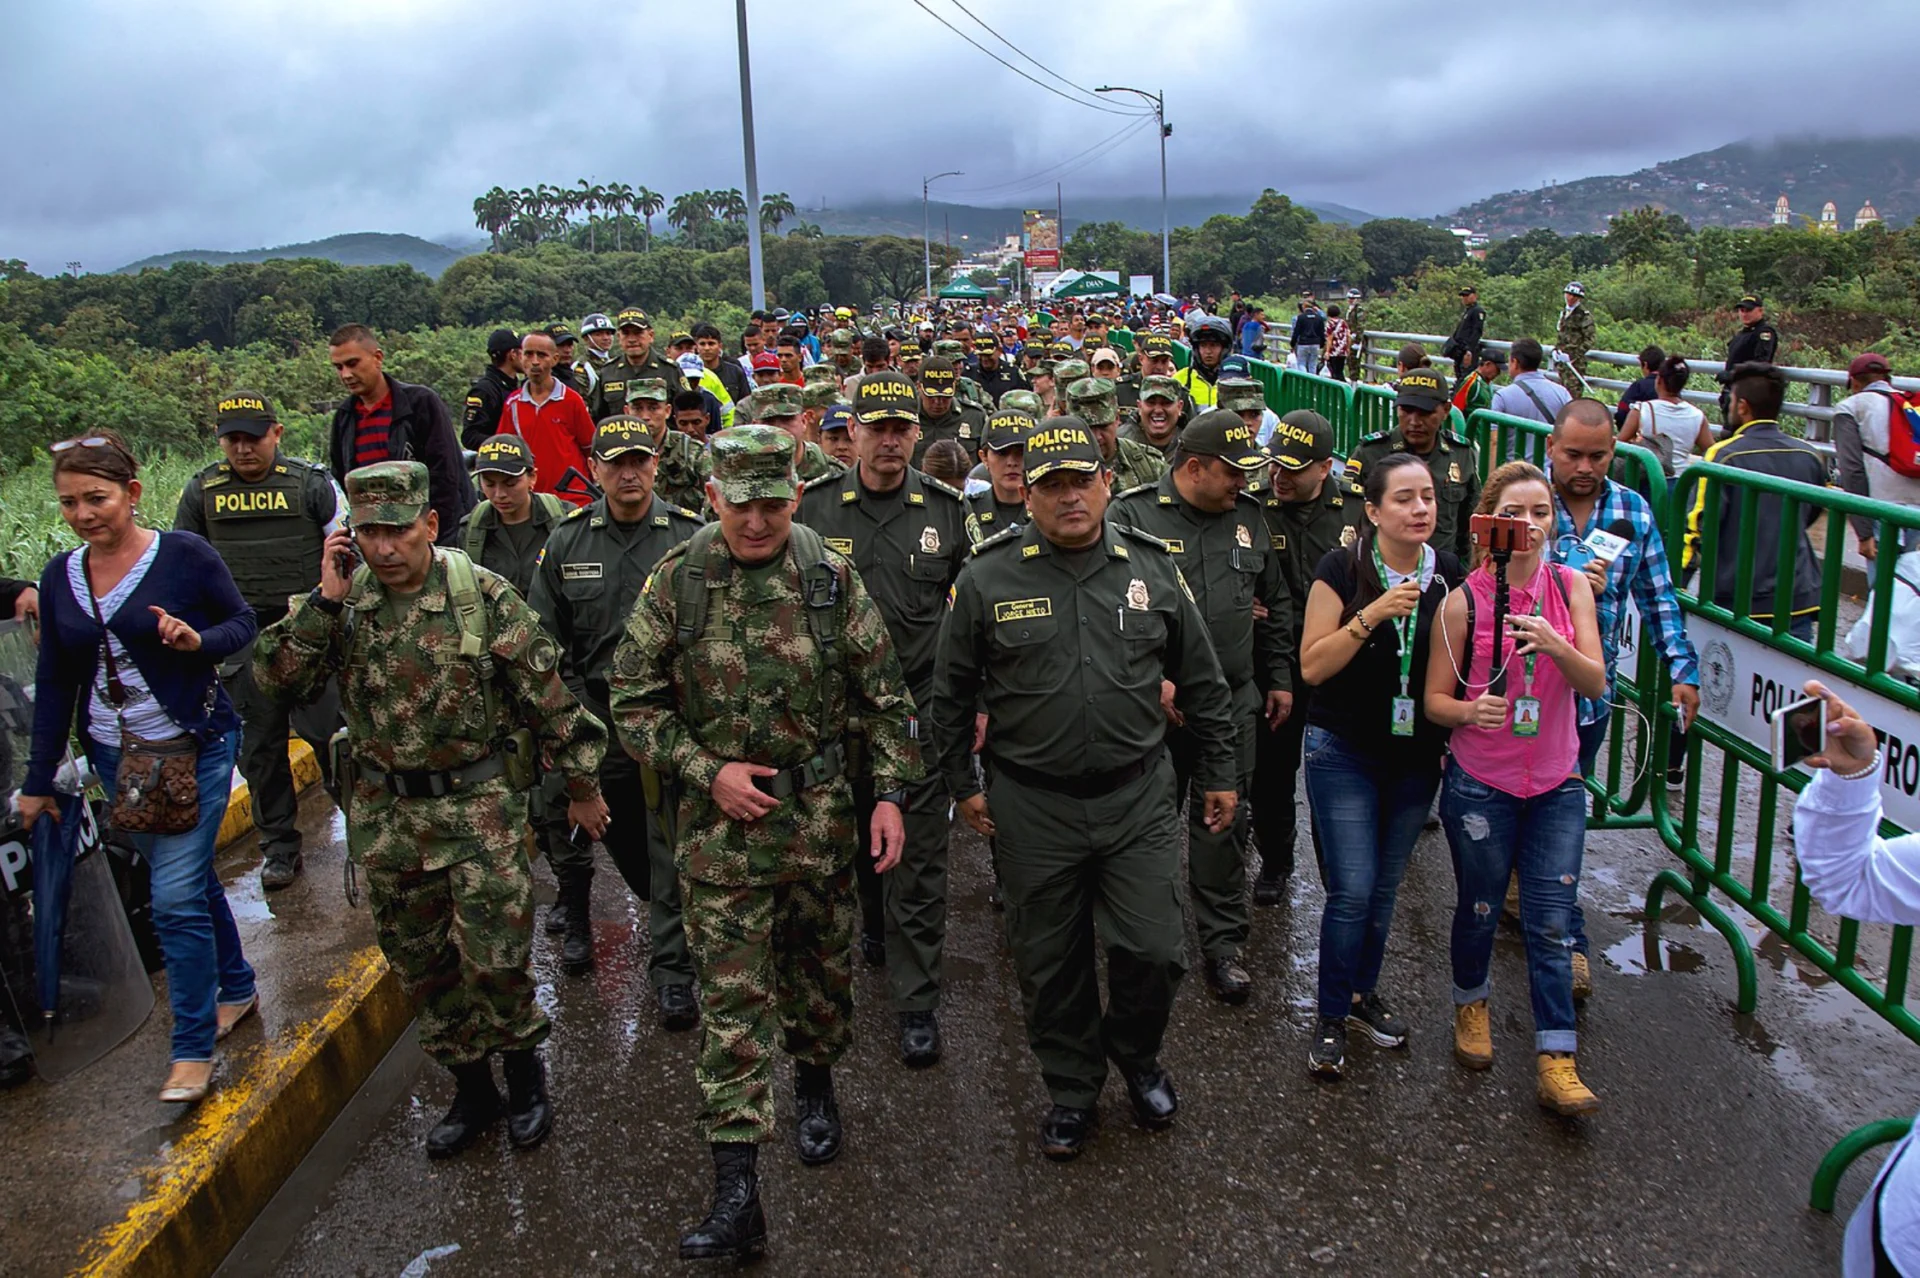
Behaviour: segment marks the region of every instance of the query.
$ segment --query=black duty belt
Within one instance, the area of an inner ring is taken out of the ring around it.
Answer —
[[[505,752],[496,752],[483,759],[460,768],[445,771],[415,770],[390,772],[357,760],[356,767],[361,777],[399,797],[406,798],[436,798],[464,791],[502,774],[506,766]]]
[[[772,776],[753,777],[754,786],[773,798],[786,798],[797,792],[832,781],[842,775],[846,769],[846,748],[842,741],[836,740],[802,764],[780,770]]]
[[[1024,786],[1079,799],[1089,799],[1103,796],[1145,775],[1156,765],[1163,752],[1157,748],[1131,764],[1102,772],[1071,775],[1059,775],[1018,765],[995,756],[991,764],[993,772],[1003,775]]]

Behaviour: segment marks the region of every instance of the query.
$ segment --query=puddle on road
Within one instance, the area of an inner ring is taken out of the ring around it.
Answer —
[[[1631,934],[1604,950],[1602,956],[1615,970],[1623,974],[1637,976],[1652,971],[1691,973],[1701,970],[1707,962],[1703,952],[1689,945],[1643,930]]]

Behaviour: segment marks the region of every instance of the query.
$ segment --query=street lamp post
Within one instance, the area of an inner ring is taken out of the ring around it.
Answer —
[[[766,304],[760,220],[760,208],[750,78],[746,0],[736,0],[739,68],[744,148],[751,300],[754,310],[763,310]]]
[[[1164,92],[1152,93],[1122,86],[1098,86],[1095,92],[1104,93],[1123,92],[1133,94],[1150,102],[1153,106],[1158,128],[1162,195],[1162,292],[1173,292],[1170,267],[1170,232],[1166,154],[1166,139],[1172,131],[1165,118]]]
[[[931,182],[949,176],[963,176],[963,171],[950,171],[923,178],[923,263],[925,278],[925,289],[930,304],[933,294],[931,279],[929,190]]]

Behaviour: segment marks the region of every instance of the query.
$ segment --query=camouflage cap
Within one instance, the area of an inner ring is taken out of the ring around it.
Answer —
[[[836,328],[829,335],[827,341],[828,345],[837,349],[851,349],[854,344],[855,334],[851,329],[843,328]]]
[[[830,383],[838,387],[841,375],[839,369],[830,363],[814,363],[806,366],[803,370],[803,380],[808,383]]]
[[[1089,365],[1084,360],[1076,358],[1066,358],[1053,361],[1052,374],[1058,384],[1069,385],[1073,382],[1088,378],[1091,372]]]
[[[846,430],[851,423],[853,414],[851,405],[844,403],[836,403],[827,407],[818,427],[822,433],[839,430]]]
[[[618,328],[634,328],[644,330],[651,330],[652,326],[651,322],[645,311],[637,307],[628,307],[621,309],[616,317],[616,324]]]
[[[918,394],[914,382],[898,372],[882,371],[858,379],[853,391],[854,420],[861,425],[885,420],[918,421]]]
[[[1165,375],[1153,375],[1142,379],[1139,396],[1141,400],[1156,398],[1177,401],[1181,398],[1181,390],[1178,382],[1174,377]]]
[[[1333,450],[1333,434],[1331,426],[1321,414],[1309,409],[1297,409],[1282,416],[1270,436],[1267,447],[1271,460],[1286,470],[1298,471],[1331,457]]]
[[[812,381],[798,389],[803,407],[808,409],[825,408],[837,402],[844,402],[839,384],[835,381]]]
[[[623,417],[604,418],[596,429],[591,448],[591,455],[594,460],[610,462],[631,452],[643,452],[650,456],[658,455],[658,446],[647,424],[639,418]]]
[[[936,355],[923,361],[920,370],[920,384],[927,395],[934,396],[953,396],[957,387],[957,372],[952,360],[944,356]]]
[[[1013,389],[1005,392],[999,397],[998,408],[1022,411],[1037,418],[1043,408],[1039,395],[1031,390]]]
[[[1075,414],[1087,425],[1104,426],[1118,419],[1117,386],[1111,379],[1082,376],[1067,385],[1068,402]]]
[[[475,473],[493,473],[512,476],[524,475],[534,468],[532,455],[524,439],[517,435],[504,433],[495,435],[483,441],[476,450],[476,459],[473,469]]]
[[[964,357],[964,350],[962,345],[957,339],[944,338],[934,342],[931,349],[934,356],[952,360]]]
[[[1247,378],[1222,378],[1216,384],[1216,407],[1236,412],[1265,409],[1266,405],[1263,389],[1258,382]]]
[[[376,526],[407,527],[419,519],[429,503],[429,474],[424,464],[413,461],[384,461],[351,470],[344,479],[351,522],[355,527]]]
[[[662,401],[670,401],[672,397],[668,384],[664,379],[654,378],[641,378],[627,384],[626,401],[630,404],[638,400],[647,399]]]
[[[983,439],[985,447],[991,451],[1000,452],[1024,446],[1027,435],[1037,427],[1032,413],[1016,409],[1003,408],[989,417]]]
[[[776,383],[755,389],[748,398],[748,408],[754,422],[767,422],[779,418],[795,417],[801,414],[805,406],[800,388],[787,383]]]
[[[1023,478],[1030,485],[1047,475],[1059,471],[1097,473],[1106,465],[1099,445],[1088,425],[1078,417],[1070,415],[1050,418],[1036,426],[1024,439]]]
[[[1263,465],[1267,459],[1252,430],[1234,411],[1223,408],[1215,408],[1199,415],[1182,430],[1179,439],[1179,447],[1182,451],[1198,455],[1216,457],[1239,469],[1250,470]]]
[[[712,436],[709,442],[712,479],[726,502],[737,505],[762,500],[792,501],[799,489],[794,474],[796,439],[782,428],[760,425],[728,427]]]

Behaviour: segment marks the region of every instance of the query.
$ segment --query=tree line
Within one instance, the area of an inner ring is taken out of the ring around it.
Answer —
[[[472,202],[476,225],[490,234],[492,251],[499,252],[557,241],[598,252],[602,234],[610,236],[613,251],[623,251],[628,237],[637,235],[640,251],[650,251],[654,240],[653,217],[662,213],[687,247],[715,250],[746,243],[747,200],[738,189],[685,191],[671,200],[642,184],[598,183],[579,178],[573,187],[540,184],[515,190],[495,186]],[[788,194],[776,191],[762,196],[759,215],[763,233],[777,236],[783,223],[799,214]],[[790,234],[802,238],[821,238],[819,226],[801,220]]]

